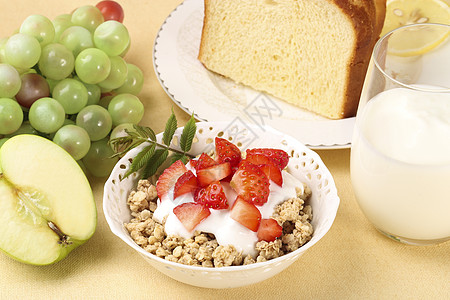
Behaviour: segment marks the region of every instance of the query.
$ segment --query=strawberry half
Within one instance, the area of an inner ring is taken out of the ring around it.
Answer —
[[[205,153],[202,153],[198,159],[196,164],[195,169],[196,171],[216,165],[217,163],[214,159]]]
[[[195,169],[196,169],[198,162],[198,160],[194,159],[190,159],[189,162],[190,166],[194,168]]]
[[[196,177],[195,176],[192,172],[193,171],[188,170],[188,171],[181,175],[177,180],[174,187],[174,199],[184,194],[192,192],[196,190],[198,186],[198,182]]]
[[[156,188],[159,199],[162,199],[168,192],[171,187],[174,186],[179,177],[184,174],[187,170],[187,169],[183,163],[179,160],[175,162],[170,166],[166,169],[164,171],[159,178],[156,184]]]
[[[289,155],[284,151],[280,149],[262,148],[257,148],[253,149],[249,149],[246,151],[247,155],[260,154],[265,156],[269,158],[282,170],[286,167],[289,161]]]
[[[250,153],[247,152],[247,156],[246,156],[245,160],[256,165],[269,164],[271,164],[277,167],[279,167],[278,166],[275,161],[274,161],[269,157],[262,154]]]
[[[237,166],[241,160],[241,152],[239,148],[235,145],[227,140],[222,138],[216,137],[215,140],[215,146],[217,157],[217,161],[220,163],[229,162],[231,166],[232,167]]]
[[[267,202],[270,190],[269,189],[269,179],[265,174],[258,166],[251,163],[245,160],[240,163],[239,167],[233,176],[230,182],[231,187],[236,191],[239,196],[246,201],[247,201],[256,205],[262,205]]]
[[[260,168],[270,180],[277,184],[277,185],[282,186],[283,180],[281,171],[279,168],[272,164],[262,164],[264,165],[259,165]]]
[[[202,204],[209,208],[218,209],[227,209],[229,206],[223,187],[219,181],[215,181],[206,187],[199,189],[196,193],[194,197],[194,201]]]
[[[177,206],[173,209],[173,212],[183,225],[188,231],[192,231],[200,222],[207,218],[210,214],[209,209],[201,204],[192,202],[188,202]]]
[[[239,196],[238,196],[231,209],[230,213],[230,217],[234,220],[238,222],[242,225],[255,232],[257,231],[260,223],[261,217],[261,213],[255,205],[244,200]]]
[[[282,235],[282,228],[275,219],[261,219],[260,224],[257,232],[257,236],[259,241],[263,240],[269,242],[271,242]]]
[[[230,175],[231,174],[231,170],[230,163],[228,162],[224,162],[226,163],[217,164],[207,168],[201,169],[197,171],[197,178],[200,186],[202,187],[206,186],[215,181],[218,181]]]

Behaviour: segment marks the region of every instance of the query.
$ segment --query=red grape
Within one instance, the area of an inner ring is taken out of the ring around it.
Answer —
[[[114,20],[122,23],[124,18],[124,13],[123,9],[120,4],[114,1],[110,0],[104,0],[106,1],[101,1],[95,6],[99,9],[103,15],[105,21],[112,20]]]
[[[37,100],[41,98],[50,96],[50,91],[49,86],[46,80],[41,75],[33,73],[29,73],[22,75],[21,79],[22,83],[19,91],[15,96],[18,103],[23,107],[30,108],[33,103]]]

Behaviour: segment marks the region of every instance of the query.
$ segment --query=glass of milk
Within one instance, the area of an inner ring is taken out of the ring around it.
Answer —
[[[368,219],[380,232],[397,241],[415,245],[427,245],[440,243],[450,240],[450,26],[435,24],[415,24],[399,28],[389,33],[378,41],[374,49],[358,109],[351,150],[351,179],[356,199],[362,211]]]

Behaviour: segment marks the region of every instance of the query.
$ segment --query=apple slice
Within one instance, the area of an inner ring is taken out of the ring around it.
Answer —
[[[81,168],[65,150],[47,139],[33,135],[18,135],[7,140],[0,149],[0,249],[15,259],[28,264],[43,265],[54,263],[64,258],[71,251],[89,239],[96,229],[97,213],[95,202],[89,183]]]

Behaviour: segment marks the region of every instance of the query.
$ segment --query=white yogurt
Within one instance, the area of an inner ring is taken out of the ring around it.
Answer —
[[[158,206],[153,216],[156,221],[161,222],[167,216],[165,227],[166,235],[177,235],[187,239],[193,237],[195,231],[200,231],[214,234],[219,245],[233,245],[238,251],[242,251],[244,256],[248,254],[253,256],[256,254],[255,243],[258,241],[257,234],[234,220],[230,216],[230,209],[221,209],[223,210],[210,209],[211,214],[196,227],[193,231],[188,232],[173,212],[173,209],[180,204],[195,201],[191,193],[185,194],[173,200],[173,187],[164,198],[158,200]],[[281,203],[296,196],[296,187],[303,188],[303,184],[290,174],[285,171],[282,172],[283,182],[282,188],[270,180],[270,192],[268,200],[263,206],[255,206],[260,210],[262,219],[272,217],[275,206]],[[221,182],[231,209],[237,195],[227,182]]]

